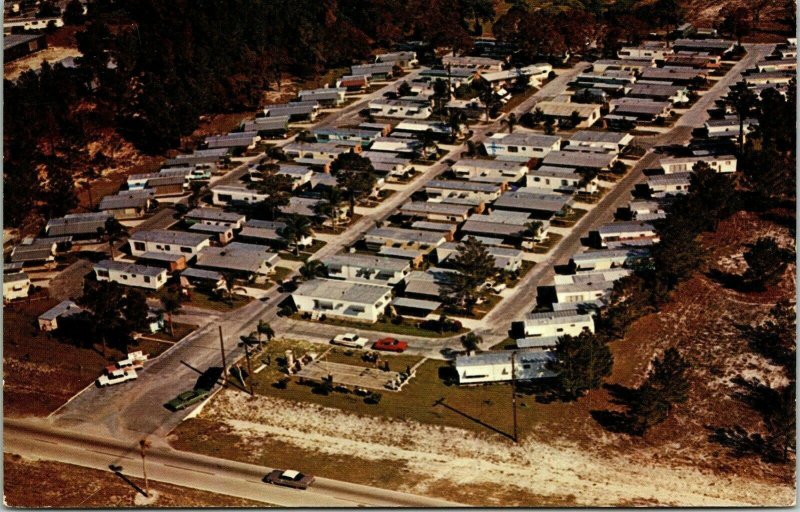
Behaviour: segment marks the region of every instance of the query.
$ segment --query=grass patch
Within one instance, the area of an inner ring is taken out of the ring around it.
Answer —
[[[283,357],[286,348],[294,348],[296,357],[302,355],[305,347],[301,342],[274,340],[266,349],[272,352],[272,364],[254,377],[254,389],[257,394],[333,407],[357,414],[415,421],[431,424],[456,427],[482,433],[492,433],[492,430],[444,406],[435,404],[441,399],[449,406],[498,430],[510,434],[513,430],[510,386],[506,384],[493,384],[461,387],[442,379],[452,374],[452,369],[447,361],[427,360],[417,368],[415,377],[410,380],[400,392],[383,392],[381,401],[377,404],[367,404],[360,396],[335,392],[328,395],[313,394],[311,387],[292,380],[283,388],[273,385],[288,376],[277,368],[276,358]],[[537,414],[529,407],[536,403],[532,396],[518,400],[519,406],[518,411],[521,429],[525,431],[534,429],[542,421],[541,409]],[[406,364],[401,363],[396,369],[405,369]],[[394,359],[390,359],[390,367],[395,368]]]
[[[468,329],[463,328],[457,332],[449,332],[443,333],[419,327],[419,323],[405,318],[402,324],[395,324],[385,320],[371,324],[331,318],[327,318],[324,320],[310,320],[304,319],[300,314],[296,314],[292,317],[297,320],[319,323],[342,327],[348,327],[356,329],[381,332],[401,335],[420,337],[438,338],[449,337],[468,332]]]
[[[587,213],[587,210],[582,209],[578,208],[572,208],[569,214],[565,216],[561,217],[556,217],[551,221],[551,225],[558,227],[571,227]]]
[[[533,87],[528,87],[526,90],[520,93],[512,95],[508,102],[504,104],[500,110],[505,113],[510,112],[526,100],[531,97],[535,93],[537,89]]]
[[[197,325],[174,322],[172,323],[173,327],[174,335],[170,337],[169,330],[169,324],[165,319],[164,330],[154,333],[146,333],[142,335],[145,337],[168,342],[175,342],[180,340],[191,333],[199,327]]]
[[[508,288],[514,288],[527,274],[531,269],[535,267],[535,263],[530,261],[522,261],[520,269],[516,278],[506,278],[505,283]]]
[[[516,346],[516,340],[510,337],[508,337],[496,344],[491,347],[490,350],[506,350],[518,348]]]
[[[300,254],[295,254],[291,251],[284,251],[279,253],[280,257],[285,260],[305,262],[315,253],[327,244],[327,242],[318,239],[314,239],[311,245],[298,253]]]
[[[228,301],[224,301],[206,292],[199,290],[193,290],[191,299],[187,304],[198,308],[226,312],[235,310],[245,305],[253,299],[245,296],[235,295]]]
[[[285,280],[294,270],[284,267],[276,266],[273,273],[272,278],[275,282],[279,283]]]
[[[554,233],[549,233],[545,241],[541,243],[536,245],[532,251],[537,254],[544,254],[550,251],[563,237],[562,235]]]
[[[473,314],[471,315],[466,314],[463,310],[447,308],[447,315],[456,318],[482,319],[487,314],[502,300],[501,296],[493,294],[489,294],[484,303],[476,305],[473,310]]]
[[[365,352],[338,347],[334,347],[325,355],[324,360],[335,363],[339,363],[368,368],[374,368],[375,364],[363,359]],[[419,356],[396,354],[390,352],[378,351],[382,361],[388,361],[392,371],[403,371],[408,367],[412,367],[423,359]]]

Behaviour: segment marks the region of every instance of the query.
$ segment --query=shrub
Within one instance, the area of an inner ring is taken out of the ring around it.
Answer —
[[[381,401],[382,397],[381,393],[376,392],[372,392],[364,399],[365,403],[369,404],[376,405]]]

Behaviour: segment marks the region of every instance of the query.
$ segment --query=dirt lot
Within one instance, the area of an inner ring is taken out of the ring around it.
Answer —
[[[149,506],[135,501],[137,493],[131,486],[119,477],[107,471],[101,471],[55,462],[33,461],[11,454],[4,454],[4,504],[13,507],[40,508],[45,507],[61,508],[136,507],[148,506],[155,507],[264,507],[262,503],[155,482],[150,482],[151,490],[158,498]],[[140,487],[144,485],[142,480],[133,478],[133,483]]]
[[[401,394],[385,393],[379,405],[369,405],[351,395],[317,395],[307,387],[291,382],[285,390],[269,385],[277,374],[259,373],[258,397],[253,400],[234,390],[220,394],[198,418],[182,424],[175,432],[174,445],[186,449],[199,449],[221,456],[266,461],[303,460],[306,468],[320,475],[374,484],[380,475],[380,485],[474,504],[537,505],[695,505],[718,506],[738,504],[788,505],[794,502],[793,465],[767,464],[754,457],[737,458],[709,440],[710,428],[739,424],[751,430],[762,429],[761,420],[752,410],[732,398],[734,388],[730,379],[740,374],[766,377],[774,382],[783,378],[778,369],[750,351],[736,325],[761,320],[778,297],[792,296],[795,268],[791,267],[778,287],[756,294],[735,293],[700,273],[681,285],[659,314],[646,316],[634,324],[626,339],[611,344],[616,363],[609,383],[630,386],[638,385],[653,355],[674,345],[692,362],[692,386],[688,402],[678,406],[670,418],[642,438],[609,432],[593,418],[592,412],[616,409],[606,388],[597,390],[574,403],[540,403],[524,392],[520,398],[519,420],[524,439],[516,446],[506,436],[512,431],[508,385],[459,388],[444,385],[438,377],[440,362],[427,361]],[[741,214],[722,224],[716,234],[702,238],[713,264],[725,265],[740,258],[745,244],[766,232],[789,244],[793,239],[788,230],[751,214]],[[353,470],[342,475],[340,462],[345,459]],[[433,405],[441,397],[450,408]]]
[[[81,348],[61,342],[57,338],[37,331],[36,320],[39,315],[58,303],[57,299],[44,299],[4,306],[3,328],[4,414],[11,416],[23,416],[27,415],[44,416],[48,415],[97,378],[108,363],[102,356],[102,348],[98,345],[91,349]],[[169,344],[145,340],[137,347],[131,346],[131,350],[142,350],[152,356],[169,348]],[[109,361],[115,361],[123,358],[125,354],[109,348]]]

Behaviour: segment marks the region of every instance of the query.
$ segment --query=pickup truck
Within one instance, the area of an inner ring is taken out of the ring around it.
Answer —
[[[134,368],[130,367],[126,368],[118,368],[114,366],[106,367],[106,373],[100,376],[96,381],[96,385],[99,387],[104,387],[121,383],[137,379],[138,376]]]
[[[208,395],[210,391],[203,389],[196,389],[180,393],[177,397],[165,403],[165,407],[173,411],[178,411],[186,408],[205,399]]]
[[[369,341],[368,339],[353,333],[346,333],[335,336],[331,341],[332,344],[336,344],[349,347],[358,348],[364,348]]]

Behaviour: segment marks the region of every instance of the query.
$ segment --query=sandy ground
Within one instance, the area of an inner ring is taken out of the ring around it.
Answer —
[[[442,487],[490,484],[504,489],[512,483],[533,495],[542,496],[545,502],[527,504],[542,505],[561,502],[567,494],[579,505],[602,506],[635,503],[646,503],[679,506],[790,505],[795,498],[792,488],[752,482],[736,477],[720,477],[688,467],[672,467],[650,462],[647,451],[639,452],[637,460],[599,454],[555,441],[546,444],[529,439],[516,446],[491,440],[462,430],[380,418],[360,417],[334,409],[264,397],[252,399],[241,393],[230,392],[221,395],[204,410],[201,416],[227,425],[233,433],[250,439],[255,447],[262,435],[293,445],[301,450],[348,456],[354,454],[363,459],[402,463],[416,476],[407,480],[403,490],[435,496]]]
[[[26,71],[33,69],[39,69],[45,60],[51,64],[62,60],[68,57],[77,57],[81,56],[80,51],[76,48],[53,46],[55,47],[49,47],[39,52],[32,54],[21,59],[4,64],[4,78],[10,80],[14,80]]]

